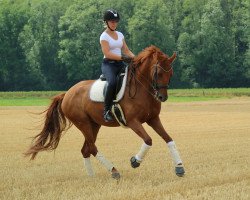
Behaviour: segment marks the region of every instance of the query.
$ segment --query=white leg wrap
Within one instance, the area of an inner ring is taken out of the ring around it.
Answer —
[[[102,155],[102,154],[98,152],[96,156],[95,156],[99,162],[105,166],[107,170],[111,172],[114,167],[115,166]]]
[[[179,153],[177,149],[174,141],[170,141],[172,142],[168,142],[167,144],[169,148],[170,152],[171,155],[175,165],[182,164],[182,161],[180,157]]]
[[[86,170],[88,176],[94,176],[94,172],[92,167],[90,157],[86,158],[84,158],[84,163]]]
[[[150,146],[145,143],[143,143],[140,150],[136,155],[135,157],[137,161],[142,162],[143,159],[151,147],[152,146]]]

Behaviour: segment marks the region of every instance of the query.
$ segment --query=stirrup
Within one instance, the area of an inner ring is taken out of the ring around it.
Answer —
[[[113,121],[113,117],[111,111],[109,110],[107,111],[105,111],[104,114],[104,119],[106,122],[110,122]]]

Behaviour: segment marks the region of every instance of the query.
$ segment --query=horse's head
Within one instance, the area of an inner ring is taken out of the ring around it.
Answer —
[[[168,94],[167,90],[170,82],[170,80],[173,74],[173,71],[172,64],[176,57],[176,53],[175,53],[170,57],[169,57],[161,52],[158,52],[153,55],[153,61],[151,62],[152,68],[151,66],[151,71],[152,87],[153,87],[156,99],[162,102],[165,102],[168,98]]]
[[[147,77],[147,81],[150,93],[155,96],[156,99],[162,102],[166,101],[168,99],[168,95],[167,91],[171,76],[173,75],[173,69],[171,64],[172,64],[176,57],[176,53],[175,53],[170,57],[167,56],[167,55],[160,51],[160,49],[154,46],[150,46],[142,51],[141,54],[140,52],[134,61],[135,66],[140,66],[140,67],[143,77]],[[151,92],[153,89],[153,93]]]

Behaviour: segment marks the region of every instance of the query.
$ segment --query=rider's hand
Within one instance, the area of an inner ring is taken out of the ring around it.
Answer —
[[[124,54],[121,56],[122,61],[127,62],[125,63],[130,63],[133,59],[133,58],[128,56]]]

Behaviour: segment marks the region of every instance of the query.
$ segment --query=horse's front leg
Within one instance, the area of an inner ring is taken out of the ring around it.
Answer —
[[[134,121],[132,121],[128,123],[128,126],[139,136],[144,140],[144,142],[141,147],[138,153],[130,159],[131,165],[134,168],[136,168],[140,166],[140,164],[144,158],[151,147],[152,145],[152,140],[143,127],[140,122]]]
[[[177,176],[183,176],[185,173],[184,166],[183,168],[183,163],[181,159],[178,151],[176,147],[175,143],[172,139],[168,134],[164,128],[160,120],[159,116],[147,122],[147,124],[153,128],[163,139],[166,142],[170,152],[172,158],[175,165],[175,171]]]

